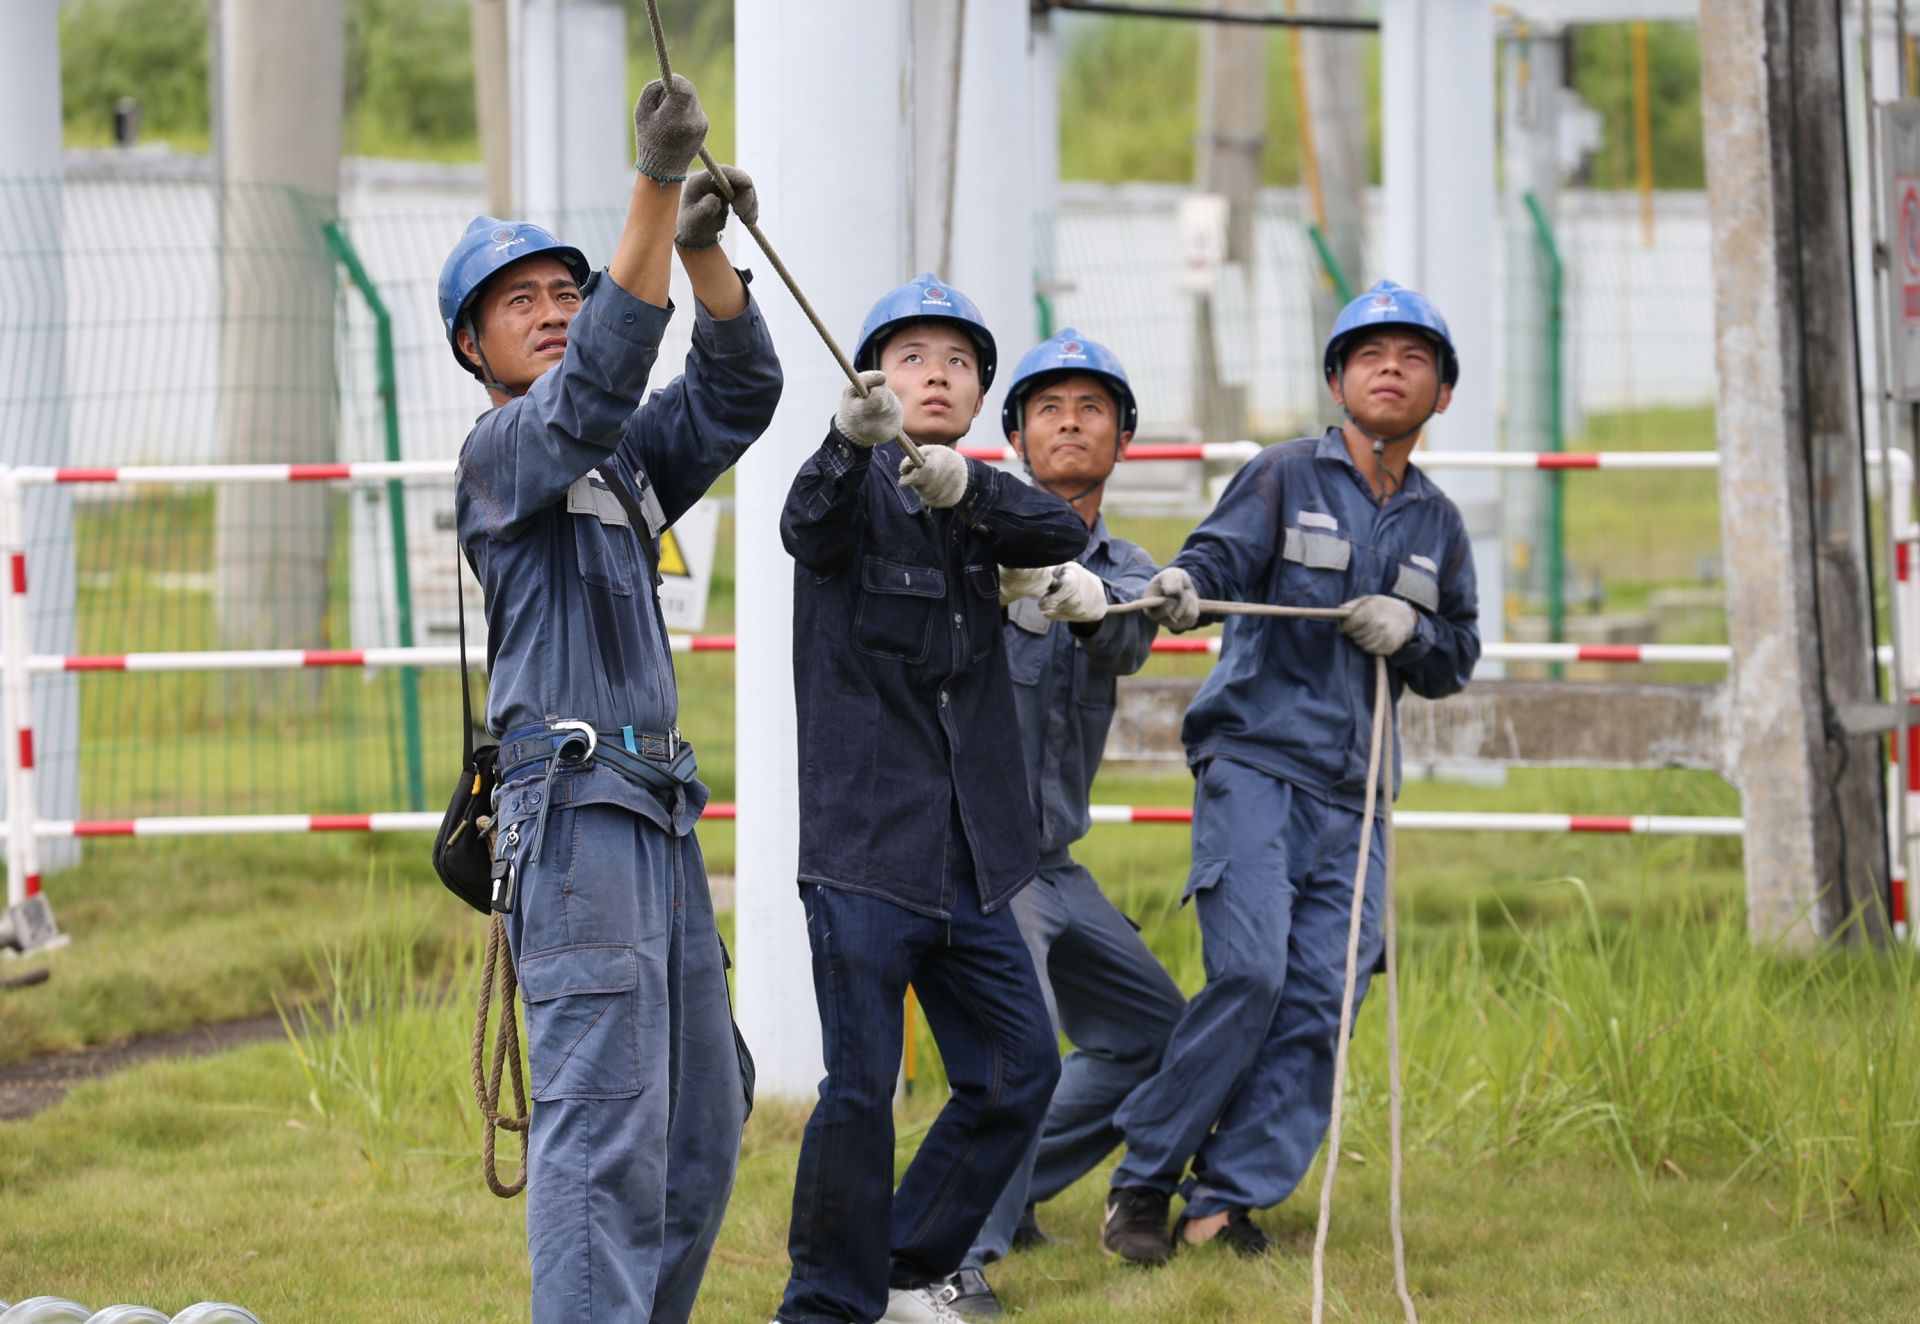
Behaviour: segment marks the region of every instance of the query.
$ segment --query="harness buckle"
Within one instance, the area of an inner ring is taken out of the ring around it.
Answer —
[[[592,759],[597,749],[598,734],[588,722],[576,719],[553,720],[549,729],[556,733],[564,731],[573,733],[557,739],[554,756],[555,762],[576,766],[584,764]],[[577,752],[583,740],[585,747],[583,751]]]

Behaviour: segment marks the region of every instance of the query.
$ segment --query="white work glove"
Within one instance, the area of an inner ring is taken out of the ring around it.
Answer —
[[[1047,592],[1052,582],[1053,567],[1021,568],[998,566],[1000,606],[1004,607],[1022,598],[1038,598]]]
[[[898,398],[887,385],[884,372],[870,369],[860,374],[861,383],[868,388],[868,395],[862,396],[851,382],[843,391],[834,418],[835,429],[846,439],[866,449],[887,442],[900,433],[904,411]]]
[[[1091,623],[1101,621],[1107,612],[1108,602],[1105,583],[1096,574],[1077,562],[1069,562],[1055,568],[1053,583],[1040,602],[1042,613],[1050,619],[1076,623]]]
[[[1341,604],[1350,614],[1340,622],[1340,629],[1362,650],[1375,656],[1390,656],[1403,648],[1414,635],[1417,625],[1415,608],[1402,600],[1384,595],[1369,595]]]
[[[957,505],[964,496],[968,480],[968,463],[956,450],[944,445],[921,446],[922,461],[916,462],[910,455],[902,459],[899,484],[914,490],[929,508],[944,509]]]
[[[1188,573],[1178,566],[1169,566],[1158,572],[1150,582],[1143,597],[1165,599],[1159,603],[1145,608],[1144,613],[1150,620],[1179,632],[1190,629],[1197,623],[1199,615],[1198,594]]]

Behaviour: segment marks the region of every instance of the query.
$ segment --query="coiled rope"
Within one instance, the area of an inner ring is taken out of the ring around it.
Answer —
[[[482,978],[470,1056],[472,1083],[484,1123],[482,1143],[483,1176],[490,1191],[504,1199],[520,1194],[527,1184],[529,1111],[515,1008],[517,980],[502,916],[494,915],[491,920],[482,968]],[[510,1184],[501,1183],[496,1168],[496,1139],[502,1130],[519,1136],[520,1153],[517,1176]],[[499,987],[500,1015],[489,1072],[486,1065],[488,1025],[496,980]],[[503,1115],[499,1108],[503,1078],[511,1073],[515,1112]]]

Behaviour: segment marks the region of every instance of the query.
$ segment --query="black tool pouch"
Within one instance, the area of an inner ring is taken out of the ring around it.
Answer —
[[[457,897],[484,915],[493,912],[494,891],[491,834],[494,790],[498,780],[497,744],[475,745],[464,623],[464,596],[460,589],[460,552],[456,541],[456,597],[459,604],[459,641],[463,707],[463,759],[461,775],[431,847],[433,867],[445,886]]]

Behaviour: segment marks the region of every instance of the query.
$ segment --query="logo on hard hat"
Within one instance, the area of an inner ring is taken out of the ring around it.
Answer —
[[[1382,292],[1375,295],[1373,299],[1370,315],[1377,317],[1400,311],[1392,293]]]
[[[951,306],[947,293],[941,288],[937,286],[928,286],[923,290],[923,302],[943,306]]]
[[[515,232],[509,227],[496,228],[491,237],[492,242],[497,245],[506,245],[512,242],[515,237]]]
[[[1084,357],[1084,349],[1080,342],[1069,340],[1061,346],[1060,353],[1064,356],[1071,356]]]

